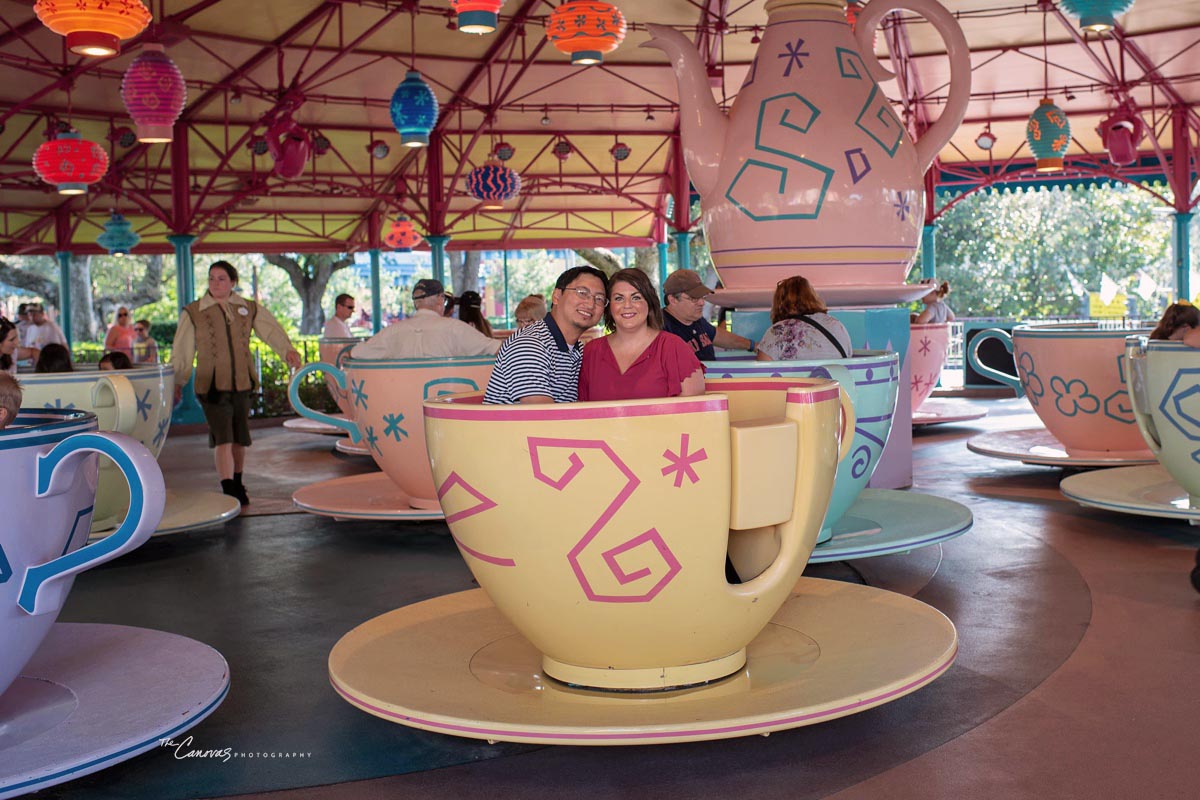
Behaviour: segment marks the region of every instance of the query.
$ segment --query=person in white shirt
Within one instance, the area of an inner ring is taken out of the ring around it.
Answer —
[[[338,295],[335,301],[334,315],[325,322],[323,337],[328,339],[339,338],[354,338],[347,321],[354,314],[356,307],[356,301],[353,296],[344,293]]]
[[[39,304],[31,304],[28,309],[31,317],[31,322],[28,332],[28,340],[24,342],[24,346],[43,350],[47,344],[56,343],[67,347],[67,340],[60,327],[46,316],[43,306]]]
[[[433,279],[421,279],[414,286],[412,295],[416,311],[412,316],[388,326],[370,339],[355,346],[351,353],[351,358],[374,359],[423,358],[487,355],[494,355],[502,342],[485,335],[472,326],[459,320],[444,316],[444,288],[441,282]]]

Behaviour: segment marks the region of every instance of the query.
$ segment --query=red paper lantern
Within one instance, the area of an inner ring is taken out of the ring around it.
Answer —
[[[42,180],[55,186],[60,194],[73,195],[86,193],[88,186],[97,182],[107,171],[109,164],[108,155],[99,144],[83,139],[77,132],[58,133],[55,139],[45,142],[36,150],[33,161],[35,171]]]
[[[398,252],[411,252],[413,248],[421,243],[422,237],[415,229],[410,219],[405,214],[400,214],[393,223],[391,229],[385,238],[384,243],[389,247]]]
[[[504,0],[450,0],[450,4],[457,14],[457,28],[464,33],[485,34],[494,32],[498,25],[498,13],[504,4]]]
[[[175,64],[165,53],[162,44],[148,43],[130,65],[123,78],[121,92],[124,104],[135,123],[138,141],[149,143],[163,143],[172,141],[174,124],[184,108],[186,97],[186,86],[183,75]]]
[[[120,41],[134,37],[144,30],[152,18],[150,11],[138,0],[38,0],[33,9],[41,22],[53,32],[65,36],[68,49],[75,54],[94,56],[110,56],[120,52]]]
[[[588,65],[603,63],[603,54],[614,51],[624,39],[626,32],[626,22],[620,10],[610,3],[591,0],[569,0],[556,8],[551,14],[547,22],[547,37],[557,49],[570,55],[573,64]]]

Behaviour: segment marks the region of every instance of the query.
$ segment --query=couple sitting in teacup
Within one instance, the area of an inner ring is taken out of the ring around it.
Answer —
[[[594,267],[582,266],[568,270],[559,277],[552,295],[552,309],[544,319],[514,333],[501,347],[485,394],[485,403],[494,404],[601,401],[698,395],[704,393],[704,368],[688,344],[675,335],[663,331],[662,311],[658,296],[646,275],[635,268],[620,270],[609,279]],[[583,347],[580,337],[602,318],[610,334]]]

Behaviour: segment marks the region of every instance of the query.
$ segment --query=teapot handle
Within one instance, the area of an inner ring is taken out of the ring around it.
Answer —
[[[922,174],[930,167],[937,155],[950,139],[964,118],[970,94],[971,80],[971,65],[969,48],[962,31],[954,16],[935,0],[874,0],[866,4],[856,23],[855,36],[860,54],[864,54],[868,69],[876,82],[893,79],[895,74],[883,67],[875,55],[872,42],[883,16],[900,9],[912,11],[926,18],[938,31],[945,42],[951,67],[949,95],[946,105],[936,122],[922,134],[916,144],[917,163]]]

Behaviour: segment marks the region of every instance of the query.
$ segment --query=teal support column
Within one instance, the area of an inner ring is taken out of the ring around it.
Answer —
[[[426,236],[426,240],[430,244],[432,255],[433,278],[437,280],[445,285],[445,272],[446,246],[451,237],[443,235]]]
[[[936,279],[936,242],[937,224],[928,224],[923,227],[921,249],[922,271],[922,277],[926,279]]]
[[[503,254],[504,288],[505,306],[505,327],[509,328],[513,327],[512,312],[510,301],[509,266],[508,251],[504,249]]]
[[[658,266],[659,282],[660,288],[664,286],[668,273],[669,243],[664,241],[657,244],[659,265]]]
[[[59,291],[59,324],[67,340],[67,347],[70,352],[73,344],[70,278],[71,253],[67,251],[60,251],[55,253],[58,261],[60,282]]]
[[[371,322],[373,335],[379,333],[382,328],[381,268],[381,251],[377,248],[369,249],[370,265],[370,284],[372,300]]]
[[[692,234],[688,231],[671,233],[676,242],[678,262],[678,269],[690,269],[690,249],[689,245]]]
[[[1191,249],[1190,240],[1190,224],[1194,216],[1192,212],[1176,212],[1174,216],[1174,251],[1176,266],[1176,300],[1191,300],[1190,279],[1191,264],[1190,253]]]
[[[191,247],[197,237],[187,234],[179,234],[166,237],[175,249],[177,302],[181,316],[185,307],[195,300],[194,260]],[[182,391],[181,402],[175,408],[172,415],[172,424],[192,424],[204,422],[204,416],[194,393],[194,374],[188,380]]]

